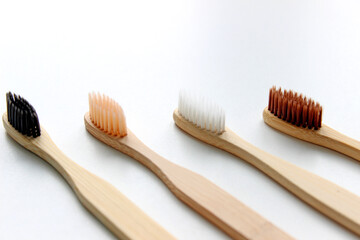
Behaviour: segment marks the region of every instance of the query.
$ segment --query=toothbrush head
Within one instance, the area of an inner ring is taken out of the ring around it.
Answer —
[[[41,135],[40,126],[38,116],[35,110],[31,104],[25,99],[18,95],[9,92],[6,94],[7,110],[7,118],[9,123],[20,133],[26,136],[31,136],[35,138]]]
[[[317,102],[315,103],[313,99],[308,99],[301,94],[291,91],[281,90],[281,88],[277,89],[274,85],[269,92],[269,97],[268,110],[273,114],[279,118],[283,120],[291,123],[297,126],[307,127],[310,129],[314,128],[316,130],[321,127],[322,117],[322,106]]]
[[[89,115],[92,123],[97,127],[109,135],[123,137],[127,135],[126,119],[123,111],[120,105],[112,99],[107,96],[103,94],[97,93],[97,94],[93,92],[89,94]]]
[[[213,133],[220,134],[225,131],[225,113],[223,109],[216,104],[209,100],[202,97],[196,96],[186,92],[181,91],[179,95],[178,107],[178,111],[181,116],[201,129],[209,131]]]

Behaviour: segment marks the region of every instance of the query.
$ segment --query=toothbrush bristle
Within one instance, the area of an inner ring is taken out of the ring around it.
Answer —
[[[214,133],[220,134],[225,131],[225,114],[222,108],[217,105],[209,100],[202,97],[196,96],[182,91],[179,95],[178,108],[180,115],[190,122],[194,124],[198,127],[202,129],[210,131]]]
[[[291,91],[281,90],[281,88],[277,89],[275,86],[270,89],[269,93],[269,97],[268,110],[276,116],[283,120],[291,123],[297,126],[307,127],[310,129],[314,128],[316,130],[321,127],[322,117],[322,106],[317,102],[315,103],[313,99],[308,99],[301,94]]]
[[[89,112],[90,118],[93,124],[102,130],[110,135],[123,137],[127,135],[127,130],[125,116],[123,111],[120,105],[112,99],[105,95],[100,95],[100,93],[96,93],[92,92],[94,93],[89,93]]]
[[[18,95],[10,93],[9,91],[6,95],[7,109],[7,115],[9,123],[19,132],[24,135],[31,136],[35,138],[41,135],[39,120],[36,112],[32,105],[25,99]]]

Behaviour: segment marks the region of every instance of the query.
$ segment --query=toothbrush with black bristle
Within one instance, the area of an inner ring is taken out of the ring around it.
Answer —
[[[200,140],[230,153],[244,160],[260,170],[274,180],[280,184],[299,198],[325,215],[357,234],[360,235],[360,198],[356,195],[331,182],[270,154],[256,147],[242,139],[235,133],[225,126],[225,115],[223,110],[215,104],[210,101],[198,98],[185,92],[180,92],[178,108],[174,111],[173,116],[175,122],[178,127],[187,133]]]
[[[38,117],[36,111],[28,101],[17,95],[8,92],[6,95],[7,107],[7,113],[3,114],[2,120],[7,133],[17,142],[25,148],[34,153],[45,160],[50,164],[62,175],[72,188],[83,205],[107,227],[117,237],[121,239],[151,239],[155,240],[160,239],[175,239],[170,234],[148,216],[114,187],[110,184],[86,170],[68,158],[53,142],[44,128],[40,126]]]
[[[93,93],[89,95],[89,112],[85,114],[84,119],[86,128],[95,138],[135,159],[147,167],[159,177],[173,193],[178,198],[229,235],[231,237],[235,239],[270,240],[275,239],[279,240],[294,239],[235,198],[231,195],[205,178],[191,171],[173,163],[160,156],[149,148],[142,142],[127,128],[124,113],[120,105],[107,96]]]

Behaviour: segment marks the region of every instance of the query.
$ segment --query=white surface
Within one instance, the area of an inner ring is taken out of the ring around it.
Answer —
[[[86,132],[83,123],[83,116],[87,109],[87,92],[97,89],[116,99],[124,108],[129,128],[150,147],[168,159],[203,175],[298,239],[356,239],[354,235],[308,206],[258,171],[238,158],[202,143],[183,133],[173,123],[172,112],[177,105],[179,89],[191,89],[214,99],[226,112],[226,125],[252,144],[336,183],[360,196],[360,163],[338,153],[297,140],[275,131],[264,124],[261,116],[268,99],[268,89],[273,85],[294,89],[318,100],[324,107],[324,123],[356,139],[360,139],[360,93],[360,1],[348,1],[247,1],[228,0],[194,1],[72,1],[0,1],[0,113],[6,111],[5,94],[9,90],[22,95],[35,106],[41,121],[55,142],[70,158],[114,185],[153,218],[179,239],[227,239],[224,234],[174,197],[166,187],[147,169],[132,159],[98,142]],[[52,167],[11,140],[2,129],[0,136],[0,239],[114,239],[113,235],[83,208],[68,185]]]

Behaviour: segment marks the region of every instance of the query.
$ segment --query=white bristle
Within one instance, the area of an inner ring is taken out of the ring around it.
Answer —
[[[112,99],[107,96],[94,93],[89,93],[89,112],[90,118],[94,125],[95,125],[102,130],[107,133],[111,135],[118,136],[122,137],[127,135],[127,130],[125,116],[121,106]]]
[[[180,115],[200,128],[219,134],[225,131],[225,114],[223,109],[213,102],[207,99],[182,91],[181,91],[179,95],[178,108]]]

